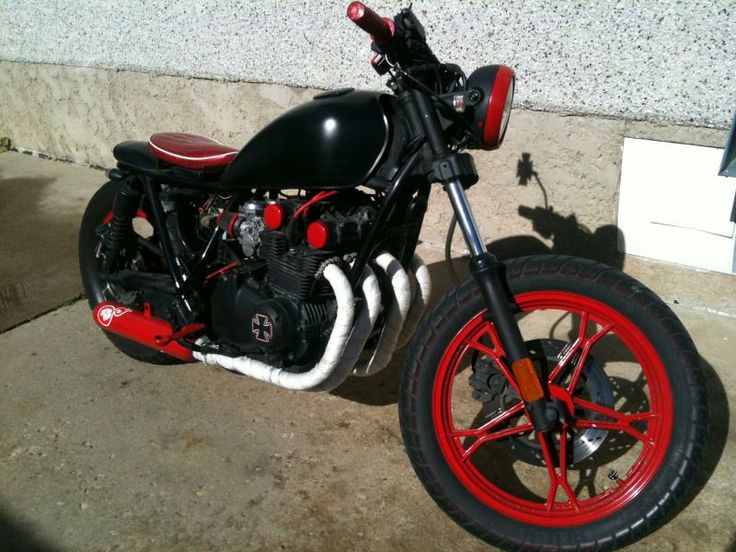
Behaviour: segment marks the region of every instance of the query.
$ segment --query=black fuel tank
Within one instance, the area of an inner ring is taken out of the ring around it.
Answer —
[[[384,93],[343,89],[320,94],[311,101],[288,111],[268,125],[246,144],[224,173],[222,184],[226,189],[242,189],[246,188],[273,189],[291,188],[314,189],[348,188],[363,184],[376,168],[386,151],[390,133],[385,104],[389,99]]]

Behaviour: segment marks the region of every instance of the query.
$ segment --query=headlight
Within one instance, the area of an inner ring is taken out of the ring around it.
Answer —
[[[473,122],[474,134],[477,140],[476,147],[488,150],[496,149],[502,142],[509,122],[513,99],[515,76],[514,72],[510,67],[502,65],[489,65],[477,69],[467,78],[467,87],[476,89],[481,93],[482,97],[473,110]]]

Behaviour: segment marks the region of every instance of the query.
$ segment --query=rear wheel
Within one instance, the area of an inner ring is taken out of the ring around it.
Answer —
[[[112,217],[112,208],[120,185],[111,181],[103,185],[92,197],[85,211],[80,229],[79,242],[79,253],[80,271],[84,288],[90,307],[94,308],[99,302],[110,301],[122,304],[141,311],[136,291],[127,290],[106,280],[103,276],[102,265],[104,254],[102,243]],[[155,248],[157,240],[155,232],[148,221],[147,207],[143,201],[133,221],[133,229],[127,246],[128,250],[124,252],[120,267],[135,270],[151,270],[154,265],[161,271],[163,260],[151,253],[151,245]],[[122,337],[108,332],[104,332],[117,349],[136,360],[156,364],[173,364],[183,362],[175,358]],[[141,241],[146,241],[150,247],[142,247]]]
[[[540,376],[547,382],[550,394],[566,414],[556,429],[542,436],[534,432],[517,391],[496,332],[487,317],[480,291],[473,281],[467,281],[447,296],[426,320],[414,340],[406,361],[400,401],[401,426],[408,454],[420,479],[437,503],[463,527],[492,544],[510,549],[611,549],[632,542],[657,528],[674,513],[691,480],[705,440],[707,413],[703,378],[694,344],[674,314],[653,293],[629,277],[602,264],[568,257],[539,256],[509,262],[506,276],[519,308],[517,318]]]

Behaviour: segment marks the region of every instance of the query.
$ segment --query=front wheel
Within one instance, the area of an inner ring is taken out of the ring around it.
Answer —
[[[401,387],[400,420],[406,449],[417,474],[434,500],[461,526],[491,544],[508,549],[561,550],[610,550],[633,542],[656,529],[674,514],[693,478],[706,437],[707,411],[704,380],[695,346],[677,317],[655,294],[625,274],[599,263],[571,257],[536,256],[514,260],[506,265],[507,280],[518,307],[517,320],[539,374],[564,414],[556,429],[541,436],[534,432],[519,395],[493,324],[489,322],[479,287],[470,279],[450,293],[423,322],[408,353]]]

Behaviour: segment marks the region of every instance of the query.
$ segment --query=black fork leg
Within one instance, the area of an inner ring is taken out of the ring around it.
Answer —
[[[470,269],[481,290],[491,318],[500,339],[535,430],[542,432],[548,431],[556,425],[558,414],[547,399],[538,374],[530,357],[513,312],[513,299],[508,292],[502,265],[487,249],[468,204],[464,189],[463,182],[474,183],[477,179],[477,173],[471,161],[457,153],[449,150],[436,112],[428,96],[415,88],[411,94],[433,156],[432,162],[434,175],[445,187],[467,244],[471,253]]]
[[[470,270],[480,287],[487,306],[492,314],[493,320],[504,348],[507,357],[511,363],[527,357],[528,353],[522,336],[512,310],[511,298],[507,292],[503,271],[503,266],[487,249],[470,209],[463,189],[458,181],[450,181],[445,187],[457,217],[458,222],[471,253]]]
[[[487,249],[469,206],[461,182],[452,180],[444,184],[471,254],[470,271],[479,286],[489,311],[490,318],[498,334],[524,400],[532,422],[536,430],[542,432],[548,431],[556,425],[557,415],[555,408],[550,408],[536,370],[531,360],[514,314],[513,299],[508,290],[502,265]]]
[[[479,285],[494,322],[508,359],[513,363],[528,358],[528,352],[511,309],[512,298],[507,295],[504,279],[501,272],[502,266],[487,249],[466,198],[460,170],[474,173],[475,182],[477,176],[474,166],[460,162],[458,154],[451,152],[447,146],[435,109],[427,96],[419,91],[413,89],[410,95],[413,99],[434,157],[435,174],[443,184],[449,197],[463,235],[471,253],[471,271]]]
[[[445,186],[466,242],[471,252],[470,269],[481,290],[504,348],[507,357],[511,363],[521,360],[528,357],[528,352],[512,310],[512,299],[507,291],[503,271],[503,266],[487,249],[468,204],[463,188],[458,181],[450,181]]]

